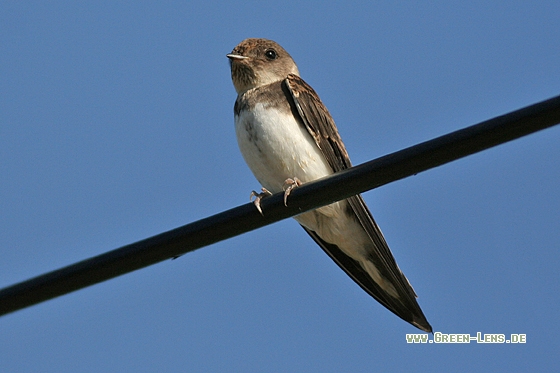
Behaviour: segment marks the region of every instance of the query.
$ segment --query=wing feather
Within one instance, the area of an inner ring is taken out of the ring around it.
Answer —
[[[431,332],[431,327],[415,299],[416,295],[410,284],[398,266],[379,228],[361,196],[357,195],[347,199],[352,212],[370,237],[373,248],[369,258],[384,277],[392,283],[399,295],[399,299],[395,299],[384,291],[355,260],[349,257],[336,246],[323,241],[316,233],[304,227],[307,232],[322,248],[356,283],[393,313],[423,330]],[[291,74],[283,82],[288,98],[295,112],[307,129],[326,158],[333,171],[337,172],[351,167],[351,161],[333,120],[330,114],[313,89],[298,76]]]

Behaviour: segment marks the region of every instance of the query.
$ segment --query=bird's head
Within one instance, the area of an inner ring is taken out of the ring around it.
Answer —
[[[241,94],[250,89],[262,86],[285,79],[290,74],[300,75],[297,67],[291,56],[278,44],[272,40],[251,38],[243,41],[235,47],[231,53],[227,55],[230,61],[232,80],[237,93]]]

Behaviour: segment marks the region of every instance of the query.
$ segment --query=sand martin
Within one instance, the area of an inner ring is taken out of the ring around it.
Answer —
[[[238,95],[234,107],[235,129],[239,147],[246,162],[265,191],[275,193],[285,191],[286,196],[294,186],[320,178],[351,167],[350,159],[333,120],[330,114],[316,93],[299,75],[298,68],[290,55],[274,41],[263,39],[247,39],[238,44],[228,56],[230,62],[232,81]],[[369,294],[395,314],[420,329],[429,332],[433,331],[416,300],[416,295],[409,282],[399,268],[380,230],[361,196],[356,196],[294,217],[305,230],[344,271]]]

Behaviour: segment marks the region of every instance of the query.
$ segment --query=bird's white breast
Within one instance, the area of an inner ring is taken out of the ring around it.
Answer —
[[[266,188],[274,193],[280,192],[286,179],[296,177],[305,183],[331,174],[332,170],[315,142],[304,126],[297,122],[292,114],[272,107],[257,103],[252,110],[244,110],[235,116],[235,125],[238,144],[244,159],[259,182]]]
[[[261,185],[273,193],[282,192],[286,179],[296,177],[304,183],[329,175],[333,173],[326,159],[305,127],[297,122],[291,113],[260,104],[256,104],[253,110],[242,110],[235,118],[236,135],[241,152],[246,162]],[[315,232],[325,241],[339,246],[341,250],[354,259],[360,262],[364,260],[370,240],[363,228],[356,219],[350,216],[346,210],[347,201],[340,201],[294,217],[300,224]]]

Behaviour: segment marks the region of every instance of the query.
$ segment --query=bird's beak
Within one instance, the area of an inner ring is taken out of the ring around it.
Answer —
[[[240,60],[247,59],[248,57],[235,54],[228,54],[225,56],[231,60]]]

